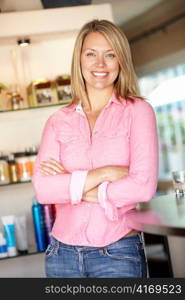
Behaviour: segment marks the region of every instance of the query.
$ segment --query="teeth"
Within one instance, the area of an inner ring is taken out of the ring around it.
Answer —
[[[95,76],[101,76],[99,77],[107,75],[107,73],[104,73],[92,72]]]

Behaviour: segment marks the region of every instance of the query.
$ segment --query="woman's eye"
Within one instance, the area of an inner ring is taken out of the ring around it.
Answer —
[[[109,53],[105,55],[107,56],[105,57],[114,58],[115,56],[115,54],[113,53]]]
[[[87,56],[95,56],[95,53],[91,52],[90,52],[85,55]]]

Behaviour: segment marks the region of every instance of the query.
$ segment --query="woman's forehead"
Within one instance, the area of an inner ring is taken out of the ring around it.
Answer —
[[[96,49],[98,47],[106,48],[107,50],[111,50],[112,48],[110,44],[106,38],[105,39],[104,35],[98,32],[90,32],[85,38],[83,44],[83,49],[89,48],[90,49]]]

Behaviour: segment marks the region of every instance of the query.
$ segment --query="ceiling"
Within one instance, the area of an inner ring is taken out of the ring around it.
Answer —
[[[165,22],[165,21],[178,15],[183,12],[185,13],[185,0],[92,0],[91,3],[96,4],[110,3],[112,5],[113,17],[116,24],[121,27],[126,34],[129,39],[133,38],[148,30],[150,30]],[[42,3],[42,2],[46,1],[50,1],[54,4],[53,7],[56,7],[57,1],[61,3],[62,1],[73,4],[77,0],[28,0],[30,1],[20,0],[17,1],[13,0],[0,0],[0,8],[1,12],[23,11],[44,9]]]
[[[163,1],[170,1],[168,0],[92,0],[91,3],[94,4],[111,3],[112,7],[113,13],[114,18],[117,25],[121,25],[126,22],[143,13],[150,9],[159,3]],[[43,8],[42,1],[40,0],[28,0],[30,1],[21,0],[17,1],[13,0],[0,0],[0,8],[2,12],[19,11],[34,10],[41,9]],[[52,3],[52,1],[56,3],[57,1],[50,0]],[[68,1],[70,4],[70,0]]]

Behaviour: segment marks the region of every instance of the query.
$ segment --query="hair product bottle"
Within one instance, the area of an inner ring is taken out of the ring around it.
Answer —
[[[0,217],[2,218],[3,227],[6,241],[7,246],[8,256],[16,256],[17,254],[16,244],[15,233],[15,217],[12,215],[8,215],[10,216],[4,216]]]
[[[47,204],[45,204],[44,206],[43,204],[44,218],[45,222],[46,232],[48,243],[49,244],[51,240],[50,241],[50,236],[54,220],[53,210],[51,205]]]
[[[0,258],[3,258],[8,256],[7,248],[6,243],[6,241],[4,237],[2,232],[0,232]]]
[[[47,246],[46,230],[45,228],[44,219],[43,210],[42,206],[38,203],[35,197],[33,197],[32,200],[32,214],[34,226],[35,236],[36,241],[37,245],[37,249],[40,253],[40,251],[45,251]]]

